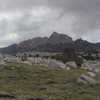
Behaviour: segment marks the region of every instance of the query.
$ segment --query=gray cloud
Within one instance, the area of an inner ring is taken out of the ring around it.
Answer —
[[[74,15],[76,18],[76,20],[73,24],[73,32],[79,35],[79,34],[82,35],[80,34],[85,34],[90,31],[93,30],[99,29],[100,25],[99,22],[100,24],[100,0],[58,0],[60,1],[56,0],[52,0],[54,1],[50,3],[53,3],[50,5],[53,5],[53,7],[58,7],[58,8],[60,7],[64,9],[65,13],[69,13],[67,14],[71,13],[73,17]]]
[[[53,31],[57,31],[63,33],[65,33],[74,38],[74,39],[82,37],[83,38],[90,41],[95,42],[100,42],[99,37],[100,39],[100,0],[0,0],[0,36],[2,36],[2,38],[0,41],[0,46],[4,46],[30,38],[37,36],[46,36],[50,35]],[[8,40],[7,38],[8,36]]]

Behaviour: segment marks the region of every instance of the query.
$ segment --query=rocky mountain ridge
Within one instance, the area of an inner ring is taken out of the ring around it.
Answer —
[[[13,53],[22,52],[34,51],[45,52],[62,52],[67,48],[74,48],[78,51],[82,52],[91,50],[95,50],[99,51],[100,49],[100,43],[91,43],[87,41],[80,39],[79,39],[75,41],[72,41],[74,40],[70,37],[64,34],[56,33],[58,32],[53,32],[50,37],[38,37],[34,38],[24,41],[23,41],[18,44],[14,44],[7,47],[3,48],[0,49],[0,53],[13,54]]]

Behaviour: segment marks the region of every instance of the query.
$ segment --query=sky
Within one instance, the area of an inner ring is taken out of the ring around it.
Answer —
[[[34,37],[41,36],[49,36],[55,31],[61,33],[63,33],[70,36],[74,39],[82,38],[91,42],[100,42],[100,0],[0,0],[0,43],[0,47],[4,47],[10,45],[14,43],[18,43],[21,41],[29,39]]]

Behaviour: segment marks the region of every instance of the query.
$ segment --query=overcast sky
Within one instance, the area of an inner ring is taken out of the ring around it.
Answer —
[[[54,31],[61,32],[59,33],[64,33],[74,38],[74,39],[81,38],[85,39],[92,42],[100,42],[100,0],[0,0],[0,43],[0,47],[8,46],[9,45],[15,43],[19,43],[17,42],[22,41],[33,37],[40,36],[48,36]]]

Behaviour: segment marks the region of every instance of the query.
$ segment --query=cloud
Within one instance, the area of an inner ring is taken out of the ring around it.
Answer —
[[[76,39],[81,37],[87,40],[94,42],[100,42],[99,38],[100,36],[100,29],[99,31],[100,25],[100,0],[0,0],[0,36],[4,36],[2,37],[5,38],[0,40],[1,44],[0,45],[3,46],[8,45],[21,41],[25,39],[31,38],[37,36],[46,36],[50,35],[53,31],[57,31],[63,33],[64,33]],[[13,40],[11,38],[9,39],[5,42],[6,37],[8,37],[12,33],[16,33],[17,38]]]
[[[55,20],[59,15],[59,11],[57,10],[53,10],[49,8],[41,6],[40,7],[36,7],[32,9],[27,11],[23,11],[14,13],[13,12],[5,13],[5,12],[1,14],[0,19],[0,35],[4,36],[3,37],[2,41],[1,39],[0,41],[3,45],[5,43],[4,47],[5,45],[9,45],[13,43],[14,43],[31,38],[37,36],[42,36],[40,35],[44,36],[42,35],[46,36],[45,35],[42,30],[42,28],[45,29],[48,31],[49,27],[49,23],[54,20],[55,22]],[[15,39],[8,36],[12,33],[16,33],[17,37],[17,39]],[[45,25],[48,25],[47,29]]]
[[[76,16],[76,22],[73,23],[73,25],[75,25],[73,29],[73,31],[78,32],[79,30],[79,33],[86,32],[92,29],[92,30],[97,29],[100,27],[100,11],[99,13],[100,9],[100,0],[52,0],[54,1],[50,1],[52,6],[53,7],[57,8],[55,7],[61,8],[63,9],[65,14],[67,14],[71,13],[73,15],[71,16]]]

